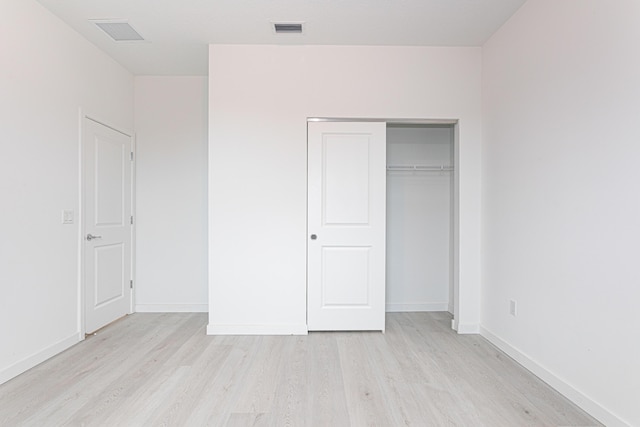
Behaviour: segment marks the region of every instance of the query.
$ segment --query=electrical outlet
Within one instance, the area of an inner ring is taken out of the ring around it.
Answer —
[[[510,314],[515,317],[516,315],[517,317],[517,302],[514,300],[510,300],[509,311]]]
[[[73,224],[74,222],[74,212],[71,210],[63,210],[62,213],[62,223],[65,224]]]

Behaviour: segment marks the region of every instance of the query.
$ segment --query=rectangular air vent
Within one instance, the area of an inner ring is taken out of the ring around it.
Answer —
[[[302,34],[303,30],[303,23],[273,23],[275,32],[277,34]]]
[[[91,20],[94,24],[102,30],[115,41],[119,42],[126,41],[144,41],[144,39],[128,22],[121,20]]]

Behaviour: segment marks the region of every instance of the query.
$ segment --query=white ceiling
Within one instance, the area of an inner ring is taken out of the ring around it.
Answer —
[[[63,0],[39,0],[40,3],[136,75],[207,75],[208,44],[286,44],[447,46],[481,46],[526,0]],[[115,42],[89,21],[91,19],[125,19],[148,41],[142,42]],[[276,35],[272,28],[271,22],[305,22],[304,35]]]

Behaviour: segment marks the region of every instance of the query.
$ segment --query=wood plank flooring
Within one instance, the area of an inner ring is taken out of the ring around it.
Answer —
[[[116,322],[63,353],[0,386],[0,426],[423,426],[595,426],[600,424],[478,335],[458,335],[449,329],[451,316],[446,313],[395,313],[387,315],[387,330],[385,334],[374,332],[348,332],[312,333],[306,336],[205,336],[206,314],[178,313],[153,314],[137,313]]]

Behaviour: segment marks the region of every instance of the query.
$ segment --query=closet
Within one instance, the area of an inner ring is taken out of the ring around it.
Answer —
[[[453,311],[453,237],[452,226],[454,175],[454,125],[405,124],[387,123],[386,137],[387,151],[386,254],[386,312],[409,311]]]
[[[385,311],[448,311],[454,314],[454,238],[452,214],[455,210],[455,121],[447,124],[394,122],[378,120],[354,120],[308,119],[307,264],[307,326],[309,331],[330,330],[385,330]]]

